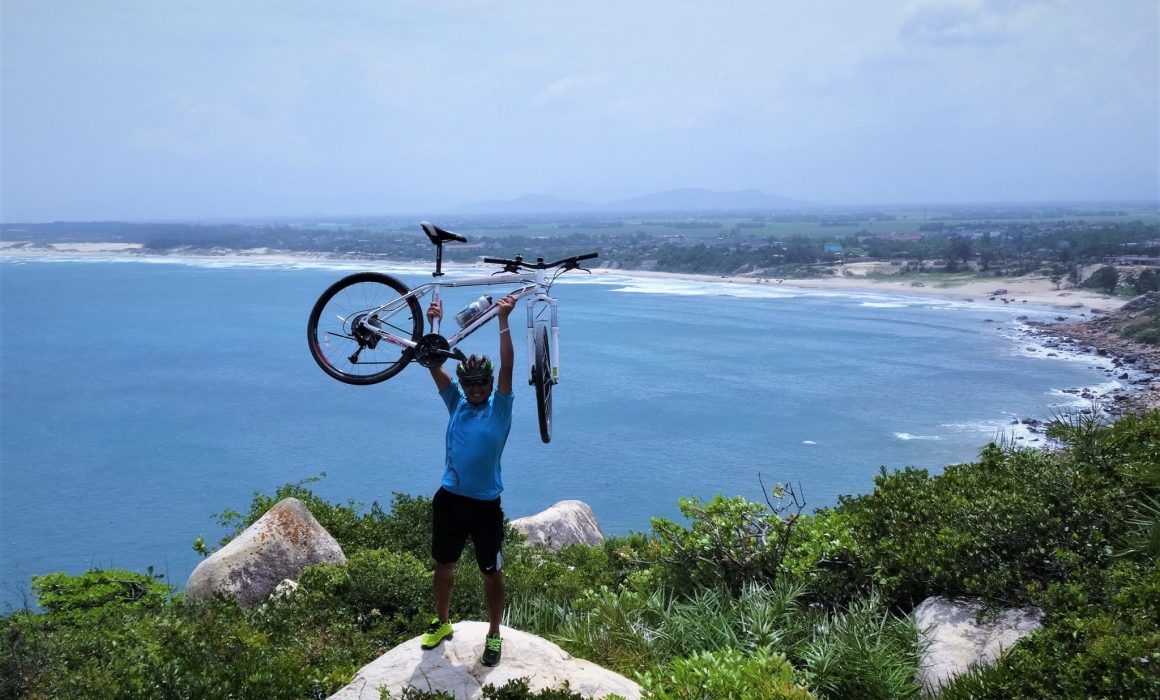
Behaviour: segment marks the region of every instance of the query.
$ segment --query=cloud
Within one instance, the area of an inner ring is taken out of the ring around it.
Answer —
[[[935,46],[986,45],[1005,43],[1021,37],[1040,10],[1040,2],[1019,2],[1015,0],[912,0],[905,9],[899,35],[902,42]]]
[[[585,74],[571,75],[554,82],[535,96],[532,100],[533,105],[542,107],[554,103],[581,100],[608,83],[612,77],[607,73],[599,74]]]

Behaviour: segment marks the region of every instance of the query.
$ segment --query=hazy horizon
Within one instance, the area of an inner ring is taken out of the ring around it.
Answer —
[[[995,0],[910,0],[630,4],[597,0],[533,5],[492,2],[246,2],[4,0],[0,13],[0,222],[193,220],[410,215],[533,195],[600,204],[682,188],[729,192],[751,189],[817,206],[1059,203],[1149,201],[1160,199],[1160,5],[1153,0],[1125,0],[1117,3]]]

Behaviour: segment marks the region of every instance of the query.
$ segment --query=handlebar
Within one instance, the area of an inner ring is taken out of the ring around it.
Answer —
[[[545,264],[543,258],[538,258],[535,263],[529,263],[524,261],[522,256],[517,255],[514,260],[495,258],[483,258],[483,263],[503,265],[506,272],[516,272],[520,269],[528,269],[537,270],[561,267],[566,270],[580,268],[580,261],[598,258],[598,252],[589,253],[568,257]]]

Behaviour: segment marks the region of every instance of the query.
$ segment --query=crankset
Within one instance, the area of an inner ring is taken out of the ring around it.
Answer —
[[[454,359],[461,362],[468,358],[458,348],[451,350],[448,341],[442,336],[435,333],[424,335],[417,345],[415,351],[415,361],[424,367],[429,368],[441,367],[449,359]]]

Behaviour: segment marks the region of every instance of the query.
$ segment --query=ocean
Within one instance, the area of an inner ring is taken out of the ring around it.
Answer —
[[[361,388],[334,381],[317,368],[307,350],[304,325],[313,302],[330,283],[371,263],[211,259],[78,259],[0,258],[0,605],[18,606],[25,600],[31,575],[101,568],[153,569],[180,587],[201,558],[191,547],[198,536],[214,544],[224,533],[214,514],[247,509],[253,493],[324,474],[313,490],[332,501],[391,502],[393,492],[431,495],[441,475],[446,414],[427,372],[416,364],[385,383]],[[762,484],[790,483],[804,495],[808,510],[835,504],[840,495],[869,492],[879,468],[941,467],[974,459],[985,444],[1006,431],[1031,446],[1043,437],[1011,426],[1020,417],[1047,418],[1078,406],[1067,388],[1114,388],[1097,358],[1054,356],[1020,332],[1022,319],[1048,320],[1058,312],[1026,305],[989,306],[939,299],[797,290],[772,284],[747,285],[569,273],[552,288],[560,302],[561,382],[556,389],[554,438],[547,446],[538,439],[533,388],[527,386],[524,335],[516,331],[516,415],[504,458],[504,510],[510,518],[533,514],[562,499],[579,499],[591,505],[606,535],[648,530],[652,516],[679,518],[678,498],[727,494],[762,500]],[[469,338],[465,351],[495,353],[494,326]],[[414,285],[430,279],[423,265],[382,267]],[[444,297],[449,316],[477,295],[461,289]]]

